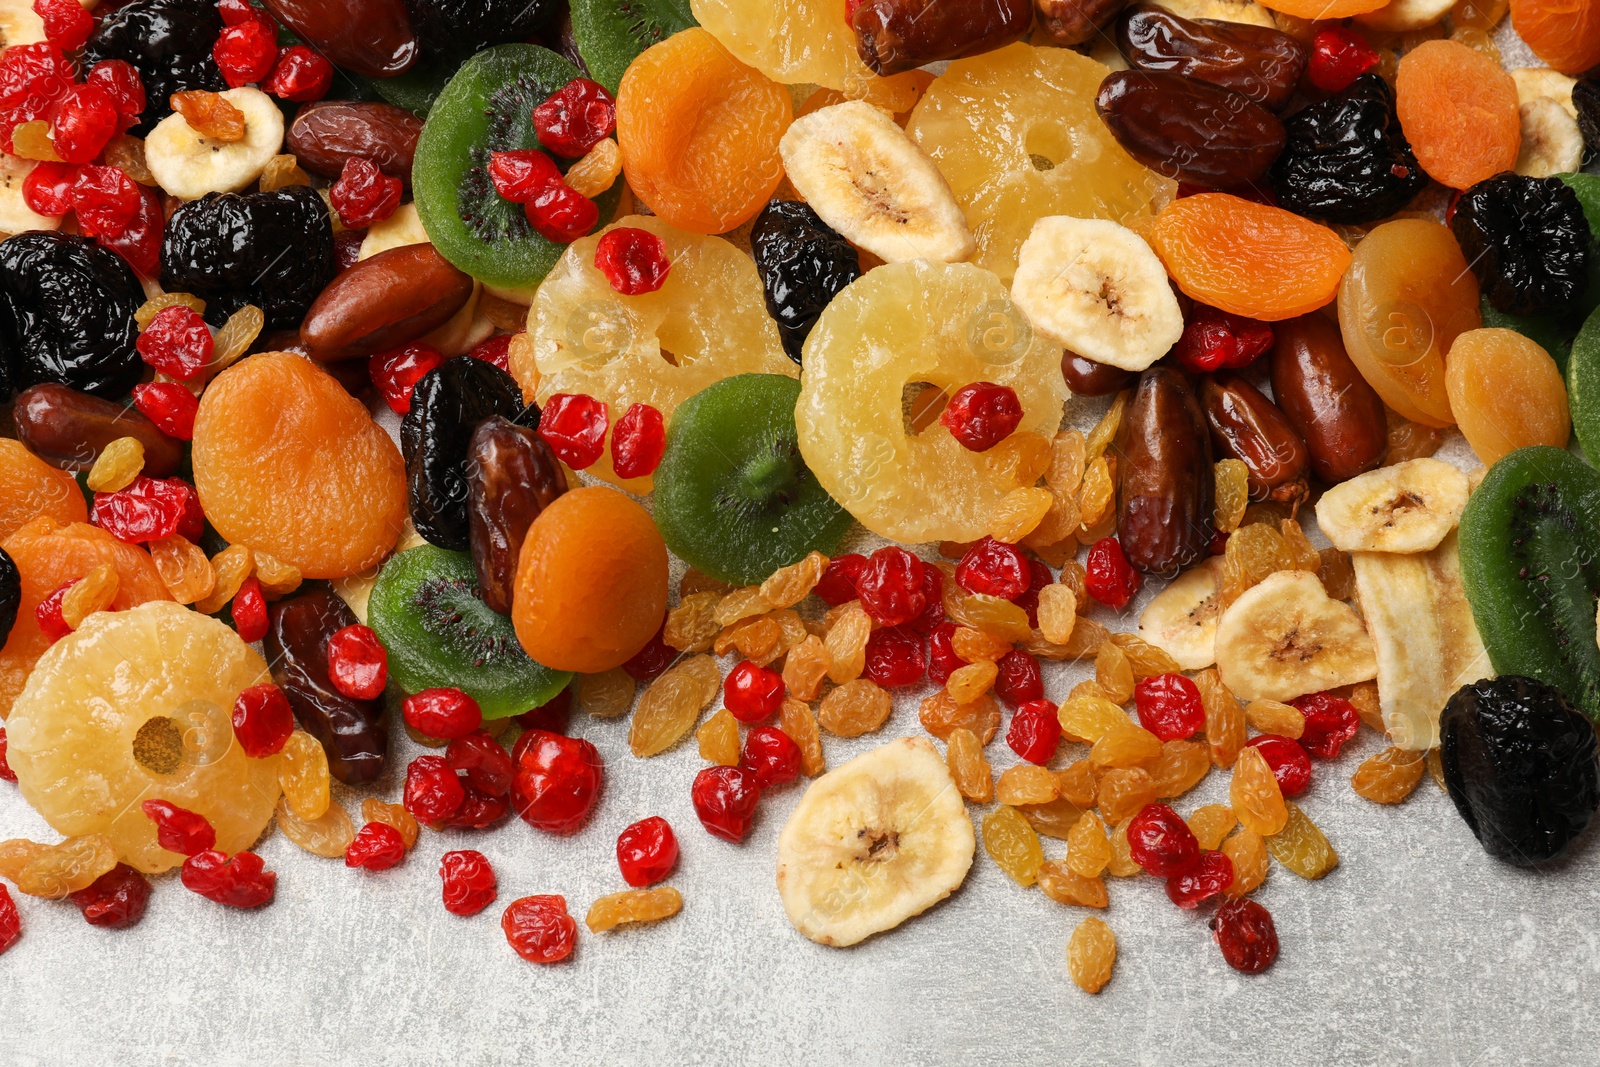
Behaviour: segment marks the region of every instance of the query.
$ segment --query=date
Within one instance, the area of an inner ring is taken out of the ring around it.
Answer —
[[[370,160],[385,174],[409,184],[416,146],[423,124],[421,119],[409,111],[381,102],[325,101],[302,106],[286,134],[287,148],[307,171],[331,179],[338,179],[346,160],[359,157]]]
[[[1061,366],[1064,379],[1072,394],[1095,397],[1113,394],[1134,386],[1138,377],[1136,373],[1093,361],[1067,351],[1063,353]]]
[[[1122,10],[1128,0],[1035,0],[1038,29],[1054,43],[1063,46],[1074,46],[1088,42]]]
[[[336,277],[314,301],[301,326],[301,338],[314,360],[335,361],[363,356],[407,344],[449,321],[471,296],[474,280],[447,261],[431,244],[414,244],[389,249],[360,262]]]
[[[551,449],[535,432],[498,415],[486,419],[473,431],[466,464],[470,545],[482,599],[493,611],[510,615],[515,576],[523,540],[534,519],[566,490],[564,475]]]
[[[176,474],[183,460],[183,443],[161,433],[151,421],[131,406],[102,399],[57,383],[44,383],[25,389],[16,399],[13,415],[17,438],[41,459],[61,469],[71,471],[88,470],[108,444],[122,437],[134,437],[144,449],[143,474],[159,478]]]
[[[1306,49],[1290,35],[1265,27],[1208,20],[1189,20],[1153,4],[1138,4],[1124,12],[1116,27],[1119,49],[1133,69],[1184,75],[1239,94],[1276,112],[1288,103],[1306,66]]]
[[[1139,162],[1171,179],[1216,189],[1234,188],[1261,180],[1283,147],[1286,137],[1283,124],[1270,111],[1239,93],[1174,73],[1131,70],[1113,72],[1102,82],[1096,101],[1097,112],[1120,144]]]
[[[890,75],[918,68],[926,64],[995,50],[1021,38],[1029,30],[1033,15],[1033,0],[866,0],[855,8],[850,21],[857,38],[858,52],[865,65],[879,75]]]
[[[272,14],[337,66],[371,78],[394,77],[411,69],[419,55],[419,42],[411,26],[409,14],[403,0],[263,0]]]
[[[1339,327],[1318,312],[1274,324],[1275,344],[1269,357],[1271,383],[1277,406],[1305,443],[1311,472],[1324,484],[1333,485],[1379,466],[1387,446],[1387,422],[1383,402],[1346,353]]]
[[[1143,373],[1134,399],[1123,422],[1119,476],[1118,530],[1124,552],[1135,569],[1162,577],[1171,577],[1209,555],[1214,529],[1214,475],[1211,443],[1202,407],[1182,372],[1159,364]]]
[[[1306,500],[1309,490],[1306,473],[1308,455],[1306,445],[1281,411],[1249,382],[1232,375],[1207,376],[1202,382],[1200,398],[1215,449],[1245,463],[1251,500],[1269,499],[1294,506]]]

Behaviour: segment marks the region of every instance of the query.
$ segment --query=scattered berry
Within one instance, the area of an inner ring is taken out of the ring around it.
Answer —
[[[406,698],[402,705],[402,713],[405,723],[413,730],[425,737],[446,740],[462,737],[479,728],[483,720],[481,708],[472,697],[456,688],[429,688]]]
[[[192,309],[181,305],[173,305],[161,310],[137,339],[136,347],[143,360],[159,372],[177,380],[186,381],[196,377],[210,360],[213,353],[213,337],[203,318]],[[84,168],[88,170],[103,170],[115,168]]]
[[[562,182],[561,172],[547,154],[535,148],[491,153],[488,168],[489,177],[499,196],[514,203],[527,204],[546,188]]]
[[[998,672],[993,686],[995,694],[1007,706],[1015,708],[1043,698],[1043,681],[1038,661],[1033,655],[1021,649],[1013,649],[996,662]]]
[[[716,766],[702,769],[694,779],[691,797],[697,816],[706,830],[714,836],[736,843],[742,842],[751,825],[762,792],[756,774],[741,767]]]
[[[496,899],[497,893],[497,880],[492,866],[483,854],[474,850],[458,850],[445,853],[441,858],[439,872],[443,883],[442,890],[444,907],[447,911],[458,916],[471,916],[480,912]]]
[[[551,396],[544,406],[537,431],[560,460],[575,470],[583,470],[594,464],[603,453],[605,436],[608,425],[608,414],[606,404],[587,394],[556,394]]]
[[[261,19],[252,17],[224,27],[213,49],[213,57],[229,88],[237,88],[266,79],[277,58],[276,30]]]
[[[1259,750],[1277,780],[1283,796],[1290,797],[1300,794],[1309,786],[1312,775],[1312,764],[1306,750],[1298,740],[1265,733],[1252,739],[1246,744]]]
[[[68,590],[81,579],[73,579],[61,585],[35,607],[36,620],[44,636],[52,643],[69,635],[73,631],[66,623],[62,614],[62,602]]]
[[[679,851],[675,835],[669,823],[656,815],[631,824],[619,834],[616,847],[618,864],[625,882],[631,887],[644,887],[660,881],[669,875],[677,863]]]
[[[270,903],[275,893],[276,874],[264,869],[264,861],[253,852],[245,851],[229,856],[214,849],[191,855],[182,865],[181,880],[186,888],[219,904],[242,909],[253,908]]]
[[[418,821],[431,824],[440,823],[455,814],[462,805],[467,794],[456,773],[442,756],[424,755],[413,759],[407,768],[402,804]]]
[[[175,439],[187,441],[192,439],[194,421],[198,411],[198,400],[190,390],[177,383],[149,383],[134,386],[132,392],[135,405],[141,413],[151,420],[162,433]]]
[[[927,672],[929,681],[941,687],[947,682],[951,673],[966,664],[953,649],[953,635],[958,626],[953,622],[947,621],[935,628],[929,637],[929,655]]]
[[[259,579],[252,575],[244,581],[233,598],[231,612],[236,631],[242,640],[252,643],[264,639],[268,628],[268,616],[265,598]]]
[[[882,626],[896,626],[913,621],[924,611],[927,603],[924,578],[925,565],[921,559],[900,546],[890,545],[877,550],[869,558],[857,579],[857,589],[862,607],[873,621]]]
[[[1086,559],[1086,588],[1090,596],[1105,605],[1119,611],[1126,607],[1140,587],[1141,579],[1129,562],[1116,536],[1099,539],[1091,548]]]
[[[994,596],[1007,600],[1012,600],[1023,594],[1029,587],[1032,576],[1028,561],[1016,547],[985,536],[968,548],[957,565],[955,576],[957,584],[970,593]]]
[[[1170,807],[1164,804],[1149,803],[1135,815],[1128,825],[1127,833],[1130,857],[1148,872],[1158,877],[1169,878],[1195,869],[1200,857],[1198,842],[1184,820]]]
[[[303,44],[279,49],[274,66],[261,88],[270,95],[293,102],[311,102],[324,98],[331,88],[334,71],[333,64]]]
[[[535,828],[558,834],[570,834],[580,829],[597,803],[603,779],[603,762],[594,745],[587,741],[539,731],[529,731],[533,736],[517,760],[511,800],[518,815]]]
[[[1359,712],[1348,700],[1324,692],[1306,695],[1290,702],[1305,715],[1305,726],[1298,743],[1311,755],[1323,759],[1335,759],[1344,744],[1355,737],[1360,725]]]
[[[76,168],[71,189],[71,206],[76,212],[80,228],[86,235],[94,237],[123,235],[138,214],[141,201],[140,189],[119,167],[87,165]],[[190,310],[179,305],[165,309],[162,313]],[[139,337],[139,352],[145,356],[144,333]],[[158,315],[146,332],[158,328],[162,315]],[[146,361],[165,373],[164,368],[146,356]],[[176,325],[170,318],[165,326],[170,331]],[[173,377],[192,377],[193,371],[186,374],[172,374]],[[206,332],[206,350],[209,354],[210,334]]]
[[[1178,907],[1188,910],[1197,908],[1199,904],[1221,893],[1233,882],[1234,874],[1232,861],[1221,851],[1204,852],[1193,869],[1167,879],[1166,890],[1169,897]]]
[[[213,849],[216,842],[215,829],[204,816],[161,799],[153,799],[142,802],[141,809],[156,824],[158,845],[165,849],[185,856],[190,856]]]
[[[598,208],[595,203],[563,183],[548,185],[538,191],[526,205],[526,213],[532,227],[548,240],[559,243],[570,243],[590,232],[599,220]]]
[[[649,404],[635,403],[628,408],[612,432],[612,456],[613,468],[619,478],[626,479],[648,477],[659,466],[666,446],[664,421],[660,411]]]
[[[368,359],[368,374],[373,384],[393,412],[404,415],[409,412],[411,399],[416,383],[425,375],[442,364],[445,358],[441,352],[429,345],[418,341],[405,346],[376,353]]]
[[[346,850],[345,861],[347,867],[377,871],[391,868],[402,862],[406,854],[405,841],[396,829],[382,822],[367,822],[357,833]]]
[[[799,775],[802,755],[799,746],[777,726],[762,726],[749,731],[743,747],[740,766],[755,775],[757,786],[762,790],[793,781]]]
[[[595,254],[595,266],[605,275],[613,290],[623,295],[634,296],[657,291],[665,282],[671,267],[665,244],[659,236],[646,230],[632,227],[617,227],[606,232],[599,240]]]
[[[58,162],[39,162],[29,173],[23,182],[23,198],[28,207],[38,214],[59,217],[74,209],[74,192],[79,170],[76,165]]]
[[[279,687],[270,682],[243,689],[236,700],[232,713],[232,721],[235,737],[247,756],[253,758],[266,758],[281,751],[294,729],[293,713],[287,699]]]
[[[151,882],[141,873],[126,864],[119,863],[86,888],[72,893],[69,898],[90,925],[108,929],[123,929],[136,925],[144,916],[152,890]],[[0,932],[0,943],[4,933]]]
[[[612,133],[616,127],[616,102],[602,85],[585,78],[577,78],[569,82],[532,111],[534,129],[540,141],[546,148],[566,158],[577,159],[588,153],[598,142]]]
[[[465,776],[471,788],[491,797],[509,797],[516,769],[512,758],[501,743],[481,728],[454,739],[446,748],[446,760],[454,771]]]
[[[879,627],[871,633],[866,644],[864,675],[883,688],[901,688],[919,683],[926,673],[926,659],[922,640],[917,633],[905,626]]]
[[[812,591],[818,598],[831,607],[840,605],[859,598],[858,581],[867,564],[867,557],[852,553],[832,558]]]
[[[341,628],[329,638],[327,652],[328,676],[335,688],[351,699],[374,700],[382,696],[387,683],[387,652],[374,631],[365,625],[357,624]]]
[[[1014,391],[1010,387],[988,382],[976,382],[963,387],[952,396],[940,417],[940,422],[964,448],[976,452],[986,452],[1014,432],[1023,417],[1022,407]]]
[[[501,925],[509,944],[523,959],[536,963],[553,963],[567,958],[573,950],[576,937],[576,921],[568,914],[564,897],[557,895],[534,895],[514,900],[504,911]]]
[[[1271,966],[1278,954],[1279,944],[1271,914],[1265,907],[1250,899],[1239,899],[1224,904],[1211,919],[1210,926],[1227,963],[1236,970],[1249,974],[1259,973]]]
[[[78,0],[33,0],[32,9],[42,20],[46,38],[53,44],[67,52],[76,51],[84,45],[94,28],[94,16],[82,7]]]
[[[403,185],[400,179],[385,175],[372,161],[363,157],[352,157],[345,161],[339,178],[329,190],[331,204],[345,227],[353,229],[363,229],[374,223],[388,219],[400,205]]]
[[[1184,333],[1171,352],[1185,368],[1197,374],[1246,366],[1272,347],[1275,336],[1270,325],[1197,303],[1185,327]]]
[[[1056,752],[1062,735],[1057,706],[1048,700],[1034,699],[1022,704],[1017,708],[1006,734],[1007,745],[1022,759],[1041,766],[1047,764]]]
[[[724,681],[724,704],[736,719],[748,723],[759,723],[776,714],[781,707],[785,691],[785,684],[781,674],[746,660],[742,661],[731,670]]]
[[[1134,698],[1141,725],[1163,741],[1189,738],[1204,727],[1204,708],[1198,687],[1188,678],[1180,674],[1168,673],[1140,679],[1135,685]]]
[[[1332,94],[1347,88],[1356,78],[1377,66],[1380,60],[1379,53],[1360,35],[1343,25],[1335,25],[1318,31],[1313,38],[1306,71],[1308,80],[1319,89]]]

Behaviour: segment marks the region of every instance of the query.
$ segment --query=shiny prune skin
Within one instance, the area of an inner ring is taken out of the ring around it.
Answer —
[[[348,785],[370,782],[382,775],[387,754],[388,732],[382,700],[358,700],[345,696],[329,680],[327,650],[331,635],[359,621],[346,603],[329,589],[318,585],[269,606],[269,627],[263,643],[275,683],[282,689],[300,725],[323,746],[332,775]]]
[[[494,611],[509,616],[521,546],[530,525],[567,488],[560,464],[546,442],[533,431],[496,414],[480,423],[472,434],[466,468],[470,546],[482,600]]]
[[[1449,225],[1484,294],[1495,309],[1513,315],[1536,315],[1566,311],[1587,287],[1592,237],[1576,193],[1557,177],[1535,178],[1506,173],[1478,182],[1461,194]]]
[[[858,257],[853,245],[825,224],[809,205],[801,201],[772,200],[754,223],[750,236],[753,255],[763,283],[767,310],[776,323],[787,356],[800,364],[802,347],[818,317],[833,298],[861,275]]]
[[[53,382],[32,386],[17,396],[12,413],[17,438],[35,455],[60,469],[74,471],[90,469],[106,447],[119,438],[133,437],[144,450],[143,474],[162,479],[178,472],[185,456],[183,443],[162,433],[145,415],[125,403],[104,400]]]
[[[1215,189],[1229,189],[1254,183],[1265,175],[1285,143],[1284,125],[1271,112],[1238,93],[1175,73],[1127,70],[1110,73],[1103,81],[1096,98],[1096,110],[1120,145],[1135,159],[1166,177]]]
[[[122,59],[132,64],[139,73],[147,100],[139,125],[129,132],[142,136],[172,112],[170,97],[176,92],[188,90],[222,91],[228,87],[213,57],[213,48],[224,26],[216,3],[211,0],[134,0],[102,17],[85,46],[81,69],[87,71],[104,59]]]
[[[1309,456],[1305,443],[1281,410],[1250,383],[1237,375],[1206,375],[1200,386],[1200,399],[1211,433],[1211,439],[1217,454],[1243,461],[1247,469],[1249,493],[1252,500],[1270,499],[1286,503],[1302,503],[1308,495],[1306,472]]]
[[[124,259],[88,238],[64,233],[32,231],[0,242],[0,354],[10,363],[9,388],[19,390],[48,381],[108,399],[122,398],[138,383],[144,366],[135,348],[138,328],[133,316],[146,297],[136,275]]]
[[[522,41],[565,11],[565,5],[553,0],[405,0],[414,31],[429,52],[439,55],[465,56],[493,45]]]
[[[1306,49],[1290,35],[1265,27],[1208,20],[1190,20],[1152,4],[1138,4],[1124,12],[1117,24],[1117,45],[1131,67],[1138,70],[1169,72],[1185,75],[1238,93],[1274,111],[1282,109],[1292,95],[1306,64]]]
[[[11,556],[0,548],[0,648],[6,643],[17,616],[21,601],[21,585],[20,572]]]
[[[168,222],[162,249],[162,286],[167,292],[187,291],[207,301],[206,322],[219,328],[233,312],[250,303],[264,311],[267,330],[298,327],[316,297],[336,273],[331,215],[321,196],[309,186],[291,186],[267,192],[211,193],[180,206]]]
[[[461,552],[470,550],[469,495],[467,466],[473,434],[481,422],[495,415],[514,420],[524,409],[519,386],[509,374],[490,363],[469,357],[452,358],[420,378],[413,390],[410,409],[401,424],[401,446],[406,466],[413,523],[419,535],[438,547]]]
[[[1284,120],[1287,141],[1271,172],[1272,187],[1282,206],[1299,214],[1335,223],[1358,224],[1382,220],[1404,208],[1428,182],[1400,126],[1392,87],[1378,74],[1365,74],[1331,98],[1308,106]]]
[[[1450,698],[1440,718],[1441,758],[1448,792],[1459,813],[1491,857],[1519,866],[1532,866],[1558,858],[1587,825],[1600,803],[1600,769],[1594,725],[1553,686],[1527,677],[1504,676],[1465,685]]]
[[[1208,556],[1213,535],[1214,477],[1211,442],[1204,413],[1186,377],[1176,369],[1159,364],[1144,372],[1120,433],[1122,458],[1118,466],[1118,529],[1122,547],[1130,563],[1141,572],[1169,578]]]

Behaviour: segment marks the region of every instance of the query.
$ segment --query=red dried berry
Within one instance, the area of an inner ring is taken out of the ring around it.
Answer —
[[[715,766],[702,769],[697,775],[692,785],[691,798],[697,816],[706,830],[714,836],[736,843],[741,842],[750,828],[761,793],[761,788],[755,773],[742,767]]]
[[[975,452],[987,451],[1014,432],[1023,417],[1023,409],[1014,391],[1008,386],[979,381],[962,387],[950,399],[940,418],[940,422],[963,447]]]
[[[2,954],[15,944],[21,935],[21,918],[7,887],[0,883],[0,954]]]
[[[671,267],[665,244],[659,236],[647,230],[631,227],[617,227],[606,232],[599,240],[595,254],[595,265],[607,279],[613,290],[623,295],[635,296],[660,290],[666,279]]]
[[[294,728],[293,712],[285,696],[276,684],[264,683],[243,690],[236,699],[232,713],[232,722],[236,739],[247,756],[251,758],[267,758],[281,751]]]
[[[644,887],[660,881],[669,875],[677,863],[679,848],[675,835],[669,823],[662,817],[650,817],[631,824],[619,834],[616,847],[617,861],[625,882],[631,887]]]
[[[1274,334],[1270,325],[1197,303],[1185,327],[1183,334],[1171,351],[1186,369],[1196,373],[1204,373],[1247,366],[1273,346]]]
[[[363,157],[352,157],[345,161],[339,178],[329,190],[331,204],[345,227],[353,229],[361,229],[390,218],[401,203],[403,184],[400,179],[383,174],[375,163]]]
[[[262,640],[266,635],[268,624],[266,601],[259,579],[252,575],[244,581],[232,600],[231,613],[236,631],[242,640],[251,643]]]
[[[243,851],[230,856],[214,849],[191,855],[182,865],[181,880],[186,888],[219,904],[244,909],[265,905],[274,898],[276,873],[264,870],[264,861],[253,852]]]
[[[426,737],[447,740],[467,735],[481,726],[483,718],[480,706],[472,697],[458,689],[445,687],[426,689],[405,699],[402,704],[402,714],[405,722],[413,730]]]
[[[38,162],[23,181],[23,200],[31,210],[41,215],[59,217],[74,209],[74,191],[79,170],[76,165],[58,162]]]
[[[1030,627],[1037,628],[1037,612],[1039,593],[1044,587],[1054,583],[1054,577],[1047,566],[1035,559],[1027,559],[1030,575],[1028,589],[1013,599],[1013,603],[1024,609],[1028,616]]]
[[[1260,973],[1272,965],[1278,954],[1279,943],[1270,911],[1251,899],[1239,899],[1224,904],[1211,919],[1210,926],[1227,963],[1236,970],[1248,974]]]
[[[603,762],[594,745],[587,741],[542,731],[528,731],[531,739],[519,756],[513,782],[512,801],[517,814],[533,827],[557,834],[570,834],[581,828],[598,802],[603,780]]]
[[[898,688],[916,684],[925,676],[927,663],[921,638],[907,626],[879,627],[871,633],[866,646],[864,674],[868,679],[885,688]]]
[[[1006,735],[1007,744],[1020,758],[1038,765],[1045,765],[1054,756],[1062,736],[1062,728],[1059,721],[1057,705],[1045,699],[1034,699],[1020,705],[1014,714]]]
[[[491,364],[509,373],[510,369],[509,349],[513,336],[512,334],[498,334],[474,346],[467,354],[468,356]]]
[[[923,612],[927,603],[924,576],[925,565],[922,560],[903,548],[891,545],[877,550],[869,558],[857,580],[857,589],[862,606],[869,616],[881,626],[895,626],[910,622]]]
[[[458,828],[463,829],[484,829],[497,823],[509,814],[511,802],[509,796],[494,796],[468,785],[464,785],[464,798],[462,804],[454,814],[435,826],[436,829]]]
[[[1010,601],[1028,590],[1032,575],[1027,558],[1014,546],[985,536],[968,548],[957,565],[955,576],[958,585],[970,593],[994,596]]]
[[[853,553],[832,557],[812,592],[828,606],[836,606],[859,598],[858,581],[868,562],[865,556]]]
[[[118,132],[120,118],[112,95],[103,85],[96,83],[70,86],[58,104],[51,131],[51,140],[61,160],[71,163],[87,163],[98,157],[112,136]]]
[[[80,227],[84,234],[91,237],[114,236],[124,233],[137,215],[141,199],[140,189],[120,168],[108,166],[87,165],[77,168],[71,192],[72,206],[76,212]],[[190,310],[179,306],[174,306],[163,310]]]
[[[1119,611],[1126,607],[1140,587],[1141,579],[1129,562],[1117,538],[1111,535],[1094,543],[1086,558],[1086,588],[1090,596],[1105,605]]]
[[[1290,702],[1305,715],[1305,728],[1298,743],[1311,755],[1324,759],[1335,759],[1344,745],[1356,736],[1360,725],[1359,713],[1352,703],[1342,698],[1324,692],[1302,696]]]
[[[1193,870],[1199,862],[1200,851],[1197,840],[1183,819],[1170,806],[1153,802],[1147,805],[1129,821],[1127,833],[1131,858],[1148,872],[1158,877],[1169,878]]]
[[[1286,797],[1298,795],[1309,786],[1312,775],[1312,766],[1310,758],[1300,741],[1276,735],[1266,734],[1251,739],[1246,745],[1259,750],[1278,782],[1282,794]]]
[[[1204,852],[1195,867],[1190,871],[1168,878],[1166,885],[1167,896],[1179,907],[1188,910],[1197,908],[1200,903],[1221,893],[1232,883],[1234,876],[1233,864],[1227,855],[1218,851]]]
[[[270,16],[250,3],[250,0],[218,0],[217,5],[221,18],[225,26],[235,26],[254,21],[270,22]]]
[[[1377,66],[1381,56],[1362,36],[1341,25],[1335,25],[1317,32],[1312,41],[1306,72],[1308,80],[1316,87],[1326,92],[1337,93],[1348,87],[1356,78]]]
[[[606,404],[587,394],[556,394],[551,396],[543,408],[537,431],[560,460],[575,470],[582,470],[594,464],[603,453],[605,436],[608,425],[608,413]]]
[[[94,29],[94,17],[76,0],[33,0],[32,9],[41,18],[46,37],[53,44],[65,51],[75,51],[83,46]]]
[[[760,789],[764,790],[793,781],[800,773],[802,755],[799,746],[777,726],[762,726],[749,731],[744,744],[740,766],[752,772]]]
[[[168,377],[182,381],[193,379],[203,371],[213,354],[213,337],[203,318],[191,308],[181,305],[172,305],[161,310],[136,339],[136,348],[144,362]],[[85,170],[115,170],[115,168],[85,168]]]
[[[541,143],[558,155],[575,159],[587,154],[598,142],[612,133],[616,125],[616,104],[608,91],[597,82],[584,78],[576,78],[566,84],[533,110],[532,116],[534,129]]]
[[[659,465],[664,454],[666,443],[666,432],[663,418],[659,410],[649,404],[635,403],[630,406],[616,425],[612,433],[612,463],[617,476],[624,479],[641,478],[651,475]]]
[[[515,772],[515,766],[510,755],[499,741],[484,730],[478,729],[452,740],[446,749],[446,760],[457,773],[465,776],[471,788],[491,797],[505,797],[509,795]]]
[[[15,772],[9,767],[8,758],[8,739],[4,727],[0,725],[0,779],[14,783],[18,780]]]
[[[1015,708],[1032,701],[1040,700],[1043,696],[1042,674],[1037,659],[1029,653],[1021,649],[1013,649],[996,662],[998,672],[993,687],[995,693],[1007,707]]]
[[[107,929],[124,929],[136,925],[144,916],[152,890],[151,882],[141,873],[126,864],[119,863],[88,886],[71,894],[69,898],[90,925]]]
[[[1140,724],[1163,741],[1169,741],[1189,738],[1204,727],[1204,708],[1198,688],[1189,678],[1176,672],[1142,678],[1135,684],[1134,697]]]
[[[572,696],[570,687],[561,691],[544,704],[513,717],[515,722],[525,731],[541,730],[564,735],[568,732],[570,725]],[[513,750],[513,763],[517,762],[517,751]],[[526,731],[517,741],[527,736]]]
[[[278,50],[276,61],[261,88],[270,95],[293,102],[309,102],[323,99],[331,87],[334,69],[329,61],[304,45],[294,45]]]
[[[365,625],[353,624],[335,632],[329,639],[327,651],[328,676],[334,687],[347,697],[360,700],[374,700],[381,696],[387,683],[387,652],[374,631]]]
[[[443,905],[447,911],[458,916],[471,916],[480,912],[496,899],[497,893],[497,879],[488,858],[476,850],[459,850],[446,853],[441,857],[439,871],[442,882]]]
[[[135,405],[164,434],[175,439],[187,441],[192,439],[194,422],[198,409],[198,399],[185,387],[176,383],[149,383],[134,386],[132,392]]]
[[[776,714],[782,705],[786,686],[780,673],[745,660],[736,665],[724,680],[724,704],[732,715],[741,722],[758,723]]]
[[[929,638],[929,656],[927,673],[930,682],[942,687],[954,671],[965,665],[965,661],[958,656],[953,648],[953,634],[958,627],[956,623],[947,621],[934,629]]]
[[[402,862],[406,854],[405,841],[397,830],[385,823],[368,821],[356,834],[345,852],[346,867],[377,871],[389,869]]]
[[[411,399],[416,383],[425,375],[445,362],[443,354],[431,346],[419,341],[405,346],[376,353],[368,359],[368,374],[373,384],[393,412],[404,415],[409,412]]]
[[[237,88],[263,80],[270,72],[277,58],[276,30],[258,18],[253,17],[225,26],[213,48],[213,57],[229,88]]]
[[[552,159],[545,153],[535,148],[491,153],[487,170],[491,181],[499,196],[514,203],[527,204],[546,188],[563,182],[561,172]]]
[[[525,207],[526,214],[533,228],[548,240],[559,243],[570,243],[589,233],[599,221],[598,207],[595,203],[565,184],[552,184],[538,191]]]
[[[142,802],[141,809],[157,826],[157,842],[163,849],[188,856],[214,849],[217,836],[212,825],[204,816],[161,799],[152,799]]]
[[[65,623],[62,613],[62,601],[67,591],[81,579],[73,579],[58,587],[35,607],[35,618],[45,637],[52,643],[70,634],[73,630]]]
[[[666,671],[676,659],[679,652],[664,643],[664,633],[665,619],[663,624],[645,645],[632,657],[621,666],[624,672],[637,681],[648,682]]]
[[[46,41],[27,45],[17,45],[0,49],[0,150],[12,151],[12,133],[17,126],[27,121],[52,119],[59,101],[65,96],[74,79],[75,73],[73,64],[59,47]]]
[[[568,914],[564,897],[557,895],[535,895],[516,899],[504,910],[501,925],[508,942],[522,959],[537,963],[554,963],[567,958],[574,949],[577,929],[575,920]]]
[[[923,611],[907,625],[917,632],[925,635],[930,634],[946,621],[943,603],[943,574],[937,567],[925,566],[923,572],[923,590],[926,602]]]
[[[154,189],[139,187],[139,205],[132,219],[119,234],[103,233],[95,238],[97,243],[121,256],[137,273],[153,279],[159,272],[160,254],[166,222],[160,199]]]
[[[106,59],[95,64],[86,79],[86,83],[98,84],[107,91],[117,112],[123,118],[119,125],[125,130],[131,127],[145,108],[147,100],[141,77],[137,69],[129,62],[119,59]]]
[[[402,804],[406,810],[421,822],[432,824],[442,822],[457,812],[465,798],[465,789],[454,771],[442,756],[424,755],[413,759],[407,768]]]
[[[121,541],[131,544],[140,544],[178,534],[197,543],[203,534],[204,519],[195,490],[179,478],[155,479],[140,474],[128,488],[114,493],[96,493],[93,511],[93,522]]]

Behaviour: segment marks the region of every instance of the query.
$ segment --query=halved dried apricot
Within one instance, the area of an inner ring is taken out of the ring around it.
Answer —
[[[16,440],[0,438],[0,540],[6,539],[35,517],[45,515],[64,523],[87,521],[86,500],[71,475],[47,464]]]
[[[1567,74],[1579,75],[1600,63],[1600,9],[1590,0],[1511,0],[1510,11],[1513,28],[1534,53],[1552,67]]]
[[[1459,189],[1515,167],[1522,138],[1516,84],[1492,57],[1453,40],[1435,40],[1424,43],[1401,57],[1395,81],[1397,111],[1404,133],[1424,171],[1440,183]]]

